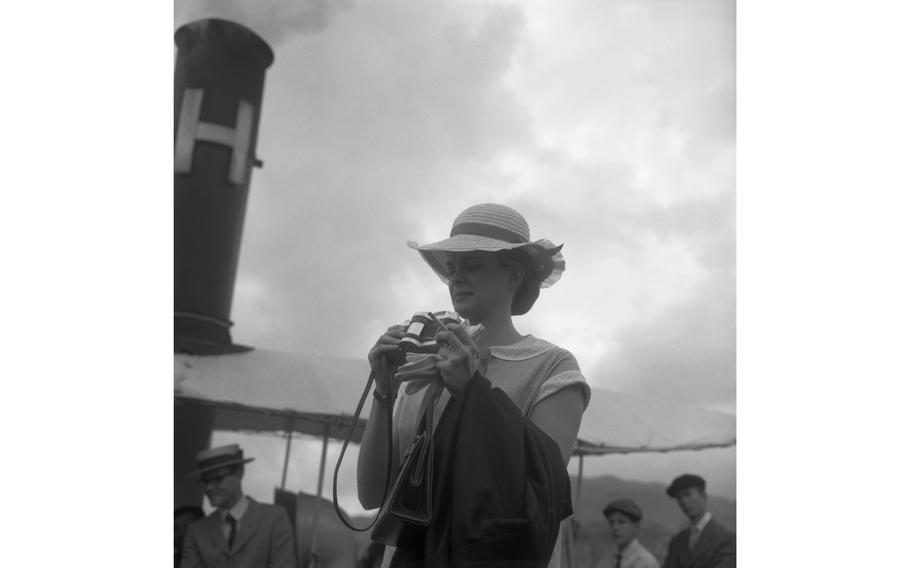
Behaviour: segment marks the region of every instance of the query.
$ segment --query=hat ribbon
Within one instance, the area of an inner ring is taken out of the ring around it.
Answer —
[[[215,456],[210,458],[198,461],[196,466],[200,469],[208,469],[222,465],[231,465],[238,461],[243,461],[244,458],[242,452],[228,455]]]
[[[528,241],[518,234],[506,229],[482,223],[472,222],[465,222],[453,226],[450,235],[452,237],[461,234],[466,234],[490,238],[511,243],[526,243]]]

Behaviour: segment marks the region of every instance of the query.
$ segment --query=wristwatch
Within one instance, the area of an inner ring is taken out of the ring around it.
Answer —
[[[393,402],[396,397],[388,395],[384,395],[380,393],[378,389],[374,389],[373,394],[374,398],[381,403]]]

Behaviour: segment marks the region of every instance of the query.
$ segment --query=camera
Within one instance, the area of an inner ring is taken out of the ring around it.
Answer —
[[[405,353],[433,354],[438,352],[439,346],[435,338],[438,332],[451,323],[460,325],[464,322],[457,313],[453,312],[441,311],[437,312],[416,312],[407,324],[405,336],[401,339],[399,349],[403,360]]]
[[[407,360],[407,354],[430,355],[437,353],[440,346],[436,340],[437,333],[444,329],[446,325],[453,323],[457,325],[466,326],[471,337],[475,339],[485,331],[483,325],[469,325],[469,321],[460,317],[457,313],[448,311],[439,311],[435,312],[417,312],[404,324],[406,328],[405,335],[400,341],[398,350],[386,354],[389,363],[396,366],[404,364]]]

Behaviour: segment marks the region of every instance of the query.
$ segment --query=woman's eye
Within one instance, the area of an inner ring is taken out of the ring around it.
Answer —
[[[452,264],[446,264],[444,267],[445,273],[448,277],[454,275],[455,271],[455,266]]]

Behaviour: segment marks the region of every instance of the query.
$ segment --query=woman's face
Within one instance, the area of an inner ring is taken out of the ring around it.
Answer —
[[[474,323],[479,323],[494,314],[502,312],[511,313],[511,302],[513,293],[518,283],[515,273],[503,267],[495,253],[487,252],[474,251],[449,253],[445,265],[450,295],[454,310]]]

